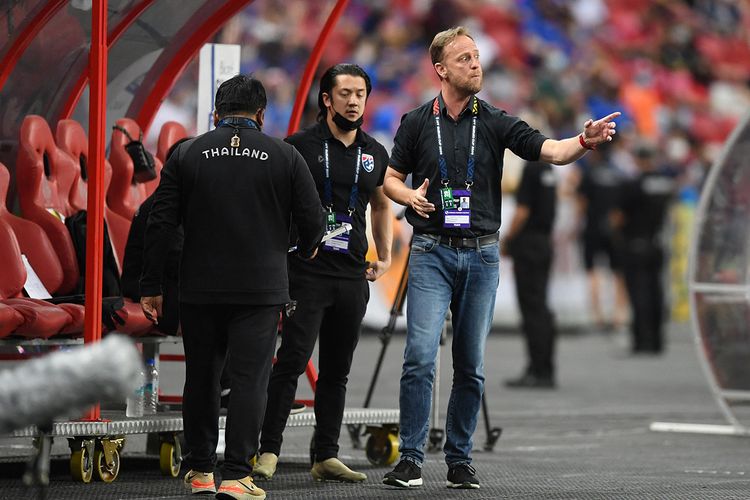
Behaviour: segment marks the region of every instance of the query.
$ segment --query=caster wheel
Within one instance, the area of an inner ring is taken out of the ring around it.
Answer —
[[[383,430],[376,430],[371,432],[366,443],[366,455],[370,463],[377,466],[385,466],[393,464],[398,457],[398,450],[399,444],[397,434]]]
[[[93,462],[89,452],[88,448],[84,446],[80,449],[73,452],[70,459],[70,470],[73,480],[85,483],[90,483],[93,476]]]
[[[160,450],[160,470],[163,475],[175,478],[179,476],[181,465],[181,451],[179,441],[175,440],[174,442],[165,441],[161,443]]]
[[[116,449],[112,450],[112,461],[108,464],[103,450],[97,449],[95,453],[94,460],[96,474],[96,478],[101,481],[107,483],[113,482],[118,477],[120,466],[120,460],[119,451]]]

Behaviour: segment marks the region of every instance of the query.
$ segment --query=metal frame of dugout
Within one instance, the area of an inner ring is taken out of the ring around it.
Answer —
[[[690,248],[688,283],[692,326],[699,359],[713,395],[729,425],[657,422],[651,424],[650,430],[750,436],[750,230],[746,222],[750,219],[750,114],[736,128],[728,140],[718,160],[711,169],[706,179],[696,211]]]
[[[120,472],[120,454],[125,446],[127,435],[147,434],[146,455],[159,457],[159,468],[163,475],[178,478],[181,466],[181,450],[180,435],[183,430],[183,420],[180,412],[169,409],[174,403],[160,404],[156,414],[132,418],[124,417],[124,410],[103,410],[100,420],[93,421],[79,420],[54,422],[51,428],[42,431],[33,425],[4,436],[11,438],[33,438],[36,451],[29,463],[29,472],[33,474],[32,467],[44,467],[49,460],[50,444],[47,440],[53,438],[67,438],[70,451],[70,468],[72,479],[88,484],[94,479],[108,483],[116,480]],[[398,431],[399,409],[346,408],[344,412],[342,425],[364,427],[364,434],[369,435],[365,447],[366,458],[374,465],[383,466],[394,464],[398,456]],[[11,347],[17,346],[46,348],[83,344],[83,339],[50,339],[46,340],[0,340],[0,346]],[[143,337],[132,340],[143,345],[143,356],[157,358],[160,344],[181,342],[181,337],[165,336],[161,337]],[[313,411],[289,415],[287,427],[314,426],[316,422]],[[219,429],[225,429],[226,415],[220,415]]]

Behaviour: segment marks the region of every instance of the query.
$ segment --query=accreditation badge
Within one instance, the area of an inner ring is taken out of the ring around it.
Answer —
[[[349,232],[346,232],[333,237],[325,241],[322,248],[325,251],[349,254]],[[343,223],[347,223],[352,224],[352,217],[347,214],[335,213],[335,223],[332,228],[329,224],[329,231],[336,228],[341,227]]]
[[[454,189],[452,192],[453,202],[452,204],[453,208],[445,208],[443,212],[444,214],[444,222],[443,226],[447,228],[470,228],[470,204],[471,192],[468,190],[458,190]]]

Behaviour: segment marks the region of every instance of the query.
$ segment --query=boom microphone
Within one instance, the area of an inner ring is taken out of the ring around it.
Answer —
[[[93,344],[53,353],[43,357],[23,362],[17,367],[0,372],[0,432],[11,432],[31,425],[48,426],[56,419],[77,418],[88,408],[101,401],[122,401],[140,385],[142,362],[141,357],[132,340],[122,335],[110,334],[103,340]]]

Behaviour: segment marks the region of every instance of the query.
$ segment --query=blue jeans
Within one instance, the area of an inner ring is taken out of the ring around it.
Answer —
[[[447,410],[446,425],[445,461],[449,465],[471,462],[472,436],[475,430],[484,386],[483,359],[486,337],[490,329],[499,277],[499,245],[494,243],[476,248],[451,248],[423,235],[415,234],[412,243],[408,272],[407,305],[407,338],[400,384],[400,456],[421,466],[424,460],[424,447],[427,440],[436,357],[441,333],[449,306],[453,325],[452,353],[454,376]]]

